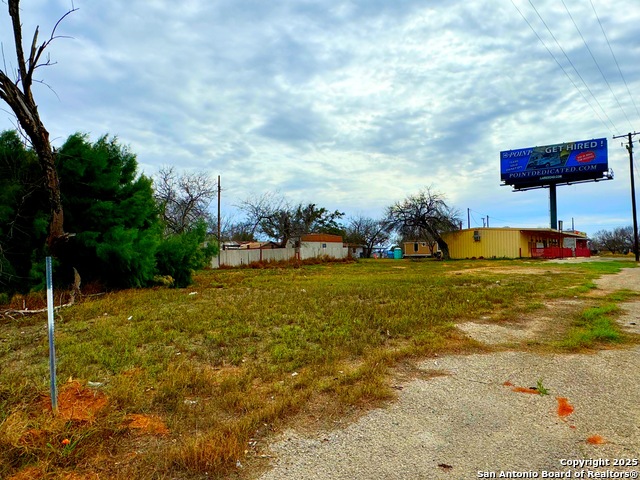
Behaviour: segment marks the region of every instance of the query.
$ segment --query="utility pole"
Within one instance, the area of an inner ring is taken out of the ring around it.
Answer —
[[[470,229],[470,208],[467,208],[468,224],[468,229]]]
[[[217,234],[219,251],[218,256],[218,267],[220,267],[222,250],[221,227],[221,178],[218,174],[218,182],[217,215]]]
[[[636,205],[635,192],[634,170],[633,165],[633,148],[632,137],[639,134],[639,132],[630,133],[626,135],[616,136],[613,137],[614,139],[628,137],[628,143],[626,147],[629,153],[630,165],[631,193],[632,206],[633,224],[634,245],[635,261],[640,262],[640,254],[638,242],[638,229]]]

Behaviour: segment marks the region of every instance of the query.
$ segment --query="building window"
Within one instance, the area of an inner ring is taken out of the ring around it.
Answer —
[[[414,251],[416,254],[419,250],[419,245],[416,241],[413,246],[414,247]]]
[[[323,243],[322,246],[323,249],[326,249],[327,248],[327,244],[325,243]]]

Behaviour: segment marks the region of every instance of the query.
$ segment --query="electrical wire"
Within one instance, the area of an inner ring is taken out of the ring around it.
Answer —
[[[531,5],[538,17],[542,22],[545,27],[571,66],[578,77],[580,79],[587,90],[591,95],[604,115],[614,128],[614,130],[618,131],[616,126],[607,114],[595,95],[589,87],[586,82],[562,47],[557,39],[531,0],[529,0],[529,4]]]
[[[596,59],[592,51],[588,45],[583,35],[574,19],[569,10],[564,0],[561,0],[563,5],[582,40],[586,48],[599,71],[613,96],[624,115],[633,131],[633,126],[626,112],[622,106],[618,98],[612,88],[604,73]]]
[[[524,223],[517,221],[515,222],[505,219],[478,212],[472,209],[469,209],[469,212],[472,212],[482,216],[484,218],[489,217],[491,221],[495,220],[500,222],[504,222],[507,224],[526,227],[530,225],[528,223]],[[471,217],[475,222],[475,217],[471,216]]]
[[[598,111],[596,110],[588,99],[578,87],[575,82],[568,73],[564,67],[559,61],[540,36],[526,17],[514,2],[514,0],[510,0],[512,4],[524,20],[553,59],[563,72],[568,79],[599,119],[605,127],[609,130],[612,135],[614,135],[614,131],[607,125]]]
[[[632,94],[618,62],[608,38],[605,32],[604,28],[595,8],[592,0],[590,0],[591,5],[594,13],[599,24],[604,37],[617,67],[619,73],[624,83],[630,98],[638,116],[640,119],[640,112]]]
[[[472,224],[474,227],[478,225],[478,223],[475,217],[471,214],[470,213],[470,217],[473,222],[472,223]],[[469,212],[471,212],[470,210]]]

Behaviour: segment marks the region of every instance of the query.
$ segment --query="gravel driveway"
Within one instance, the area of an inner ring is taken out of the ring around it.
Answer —
[[[445,375],[425,380],[415,380],[403,386],[396,402],[385,408],[373,410],[344,429],[304,436],[292,431],[285,431],[279,440],[271,446],[274,457],[271,470],[260,476],[260,480],[315,479],[436,479],[511,478],[637,478],[640,456],[640,346],[631,349],[602,351],[596,354],[544,355],[513,351],[475,355],[447,356],[425,361],[419,366],[426,371],[439,371]],[[626,288],[640,290],[640,268],[623,270],[620,275],[604,277],[597,285],[604,291]],[[620,320],[629,329],[635,329],[640,303],[626,305],[627,315]],[[539,395],[514,391],[518,387],[535,387],[540,378],[549,395]]]

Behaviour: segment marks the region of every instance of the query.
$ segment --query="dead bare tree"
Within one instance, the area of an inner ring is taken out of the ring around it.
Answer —
[[[260,233],[271,239],[276,240],[282,248],[287,246],[290,240],[299,240],[302,235],[309,233],[325,233],[342,234],[342,229],[337,221],[345,215],[337,210],[332,212],[323,207],[319,207],[314,203],[291,205],[282,195],[275,193],[267,193],[259,197],[246,200],[239,206],[247,215],[247,225],[251,226],[251,234]]]
[[[45,180],[45,187],[48,193],[51,216],[47,243],[50,250],[54,254],[61,241],[65,240],[69,235],[64,232],[64,220],[60,189],[59,179],[55,164],[55,152],[52,148],[49,137],[49,133],[42,122],[32,91],[35,70],[41,67],[51,65],[50,58],[43,56],[48,46],[57,38],[56,33],[57,28],[65,17],[75,11],[75,8],[68,11],[56,23],[49,38],[38,45],[39,28],[36,27],[27,57],[23,47],[22,25],[20,18],[20,0],[8,0],[8,11],[11,18],[17,64],[17,71],[13,79],[9,77],[6,67],[0,70],[0,98],[11,108],[17,119],[20,127],[29,139],[43,169]]]
[[[367,259],[371,257],[373,250],[376,245],[383,245],[388,241],[391,235],[391,226],[383,219],[378,220],[362,215],[354,217],[350,217],[346,229],[346,241],[350,243],[359,244],[364,248],[363,256]]]
[[[448,245],[442,237],[442,233],[457,230],[459,223],[459,212],[446,204],[444,195],[434,191],[429,187],[416,194],[409,196],[401,202],[397,202],[387,209],[387,223],[401,234],[411,232],[415,234],[421,232],[428,234],[438,245],[445,260],[450,258]]]
[[[213,225],[213,218],[208,209],[213,200],[217,197],[217,183],[205,172],[189,172],[177,173],[173,167],[162,167],[159,171],[154,182],[155,191],[154,195],[160,211],[161,216],[165,224],[165,229],[168,234],[181,234],[191,229],[200,221],[204,221],[209,225]]]

